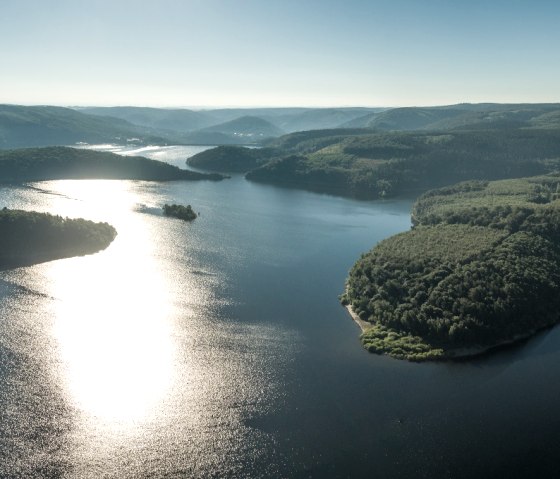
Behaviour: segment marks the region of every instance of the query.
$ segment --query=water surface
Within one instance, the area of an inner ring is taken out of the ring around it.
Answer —
[[[481,359],[457,363],[414,364],[368,354],[360,346],[358,329],[337,302],[348,270],[360,254],[382,239],[409,228],[410,201],[362,202],[250,183],[240,176],[221,182],[54,181],[0,188],[0,205],[110,222],[120,233],[108,249],[97,254],[0,272],[0,477],[318,477],[553,477],[558,469],[560,407],[560,332],[555,328],[524,344]],[[161,206],[167,202],[190,204],[201,214],[193,223],[161,217]],[[170,146],[139,152],[183,166],[189,151]]]

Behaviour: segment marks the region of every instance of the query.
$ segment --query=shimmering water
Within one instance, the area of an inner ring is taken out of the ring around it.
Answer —
[[[348,270],[357,257],[379,240],[408,228],[411,201],[363,202],[253,184],[238,176],[222,182],[53,181],[0,189],[0,206],[32,209],[111,222],[120,234],[107,250],[94,255],[51,262],[0,273],[0,477],[137,478],[158,477],[554,477],[558,471],[560,407],[560,332],[556,328],[521,346],[475,361],[441,364],[413,364],[367,354],[359,345],[359,332],[337,301]],[[190,224],[160,216],[160,207],[167,202],[190,204],[202,215]],[[139,152],[182,165],[189,151],[171,147]]]

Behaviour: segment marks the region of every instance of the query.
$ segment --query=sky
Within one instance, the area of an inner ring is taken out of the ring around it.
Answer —
[[[0,103],[74,106],[87,105],[128,105],[166,107],[345,106],[413,106],[450,104],[464,102],[560,102],[560,1],[552,0],[138,0],[0,0]]]

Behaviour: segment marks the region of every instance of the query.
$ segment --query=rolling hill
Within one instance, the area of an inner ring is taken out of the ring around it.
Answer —
[[[95,143],[113,142],[125,144],[129,142],[164,144],[169,140],[153,130],[135,125],[120,119],[88,115],[69,108],[45,106],[0,105],[0,149],[39,146],[62,145],[68,145],[80,142]]]
[[[350,121],[340,126],[351,128],[367,128],[386,131],[398,131],[429,130],[519,128],[524,127],[557,128],[560,124],[560,104],[460,104],[440,107],[407,107],[390,109],[382,112],[370,113]]]
[[[281,136],[284,132],[273,124],[256,116],[243,116],[233,120],[220,124],[201,129],[198,133],[220,133],[229,135],[240,138],[246,138],[256,141],[264,138]]]
[[[150,128],[161,130],[168,130],[185,133],[201,129],[220,122],[208,113],[203,111],[195,111],[187,109],[167,109],[157,108],[120,106],[118,107],[94,107],[82,108],[78,111],[92,115],[103,116],[108,116],[121,119],[133,124]]]

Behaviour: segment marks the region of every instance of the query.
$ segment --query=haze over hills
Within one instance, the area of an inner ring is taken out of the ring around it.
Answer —
[[[223,133],[243,137],[253,137],[257,139],[261,138],[276,137],[283,135],[285,132],[268,121],[258,117],[246,115],[218,125],[210,126],[199,131],[204,132]]]
[[[317,131],[319,136],[335,136],[330,130],[340,129],[340,135],[377,131],[434,131],[520,129],[549,129],[560,128],[560,104],[495,104],[487,103],[426,107],[413,107],[386,109],[364,108],[271,108],[223,109],[196,111],[187,109],[171,109],[132,107],[92,107],[76,109],[47,106],[0,105],[0,148],[10,148],[74,144],[79,142],[94,143],[107,142],[125,144],[132,141],[140,144],[257,145],[267,139],[279,137],[283,134],[304,131]]]
[[[11,148],[73,144],[78,142],[99,143],[105,142],[126,143],[130,141],[150,142],[160,144],[170,140],[163,137],[162,132],[139,126],[117,118],[88,115],[68,108],[49,106],[34,106],[0,105],[0,148]]]
[[[203,111],[195,111],[187,109],[167,109],[143,107],[136,107],[118,106],[116,107],[94,107],[80,108],[79,111],[87,114],[99,116],[108,116],[121,119],[134,124],[147,127],[159,129],[186,132],[194,131],[220,122],[221,120]]]
[[[0,148],[10,148],[75,144],[79,142],[94,143],[126,143],[134,139],[137,143],[172,144],[252,144],[265,138],[276,137],[288,132],[336,127],[340,123],[377,110],[368,108],[333,108],[329,109],[281,108],[222,109],[198,111],[186,109],[170,109],[135,107],[91,107],[75,109],[61,107],[41,106],[0,105]]]
[[[341,125],[342,127],[365,128],[388,131],[393,130],[442,130],[462,128],[476,129],[522,127],[560,127],[560,104],[486,104],[464,104],[436,107],[410,107],[396,108],[376,113],[370,113]]]
[[[272,124],[284,133],[306,130],[334,128],[364,115],[385,110],[385,108],[366,108],[360,107],[338,108],[240,108],[201,110],[181,109],[168,109],[120,106],[118,107],[94,107],[80,108],[79,111],[90,114],[117,117],[138,125],[182,132],[192,132],[210,127],[214,127],[247,116],[260,118]],[[211,131],[227,132],[215,129]]]

